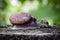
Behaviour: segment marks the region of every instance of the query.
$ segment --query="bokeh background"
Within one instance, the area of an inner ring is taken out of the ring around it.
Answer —
[[[9,17],[13,14],[19,12],[24,12],[29,13],[36,17],[37,20],[46,19],[49,23],[49,25],[58,24],[60,24],[60,0],[0,0],[0,25],[11,25],[10,20],[9,22]]]

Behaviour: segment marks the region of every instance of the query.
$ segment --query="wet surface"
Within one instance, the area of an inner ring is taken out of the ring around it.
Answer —
[[[5,27],[7,28],[3,27],[5,28],[0,28],[0,39],[3,40],[60,40],[60,32],[59,34],[60,30],[59,28],[40,28],[40,27],[35,29],[31,29],[23,30],[22,29],[16,30],[10,29],[13,27]]]

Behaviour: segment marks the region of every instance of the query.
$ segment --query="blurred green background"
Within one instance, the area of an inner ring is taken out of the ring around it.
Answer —
[[[0,0],[0,25],[7,25],[5,24],[10,25],[11,25],[10,20],[9,22],[9,17],[13,14],[19,12],[25,12],[30,13],[35,16],[37,20],[46,19],[49,23],[49,25],[58,24],[60,24],[60,0]]]

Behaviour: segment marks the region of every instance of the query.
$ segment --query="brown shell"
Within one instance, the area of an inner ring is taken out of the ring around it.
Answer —
[[[30,14],[24,13],[17,13],[10,16],[10,22],[13,24],[22,24],[30,20],[31,16]]]

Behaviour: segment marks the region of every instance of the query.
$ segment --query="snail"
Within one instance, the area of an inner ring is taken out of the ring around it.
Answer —
[[[18,28],[23,28],[28,27],[32,25],[35,26],[36,22],[36,18],[30,14],[28,13],[20,12],[22,13],[16,13],[10,16],[9,21],[10,19],[10,22]]]

